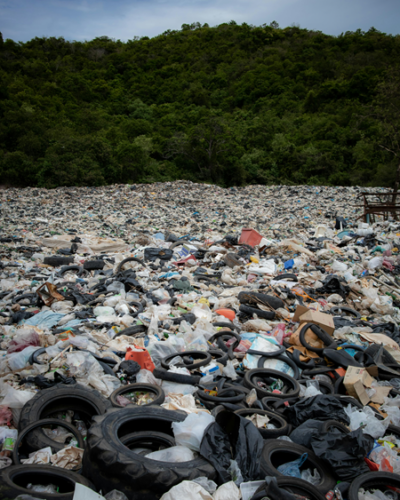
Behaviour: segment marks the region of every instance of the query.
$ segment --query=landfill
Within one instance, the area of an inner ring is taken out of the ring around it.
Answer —
[[[96,188],[0,189],[0,499],[121,500],[400,500],[400,221],[393,217],[364,216],[360,194],[369,188],[309,186],[253,186],[230,188],[182,181],[141,185],[116,185]]]

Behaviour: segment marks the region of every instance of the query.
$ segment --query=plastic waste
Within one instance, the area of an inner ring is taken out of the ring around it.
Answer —
[[[146,454],[146,458],[163,462],[176,463],[187,462],[193,460],[196,456],[194,452],[188,448],[184,446],[176,446]]]
[[[301,473],[300,468],[308,458],[308,454],[304,453],[300,458],[294,461],[283,464],[277,467],[277,470],[282,474],[286,476],[296,477],[297,478],[301,479]]]

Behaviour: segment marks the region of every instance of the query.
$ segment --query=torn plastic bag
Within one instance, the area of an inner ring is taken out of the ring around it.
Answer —
[[[354,431],[362,427],[364,433],[369,435],[377,439],[385,435],[386,430],[390,422],[390,419],[378,420],[375,413],[369,406],[364,406],[363,410],[353,407],[349,404],[345,409],[346,414],[350,417],[350,430]]]
[[[310,449],[310,444],[312,439],[317,436],[320,435],[323,424],[323,422],[315,419],[310,419],[303,423],[293,431],[290,435],[290,439],[295,443],[303,446]]]
[[[166,493],[162,496],[160,500],[213,500],[213,498],[208,491],[204,489],[201,485],[193,481],[182,481],[181,483],[173,487]]]
[[[360,475],[369,472],[369,469],[364,460],[364,459],[372,449],[374,445],[374,439],[369,435],[363,433],[361,429],[349,433],[345,433],[337,429],[333,430],[315,437],[311,443],[311,448],[318,457],[329,463],[333,470],[340,480],[344,481],[354,479]]]
[[[310,419],[325,421],[333,419],[346,424],[350,424],[350,420],[345,412],[339,400],[333,396],[321,394],[298,402],[294,405],[286,408],[283,416],[296,427]]]
[[[232,459],[236,461],[243,477],[244,481],[259,479],[260,475],[260,462],[263,445],[263,440],[261,435],[252,422],[236,414],[226,411],[221,411],[216,417],[216,421],[209,426],[206,430],[200,448],[200,454],[213,464],[218,474],[218,480],[220,484],[228,482],[232,479],[228,471]]]
[[[173,422],[172,427],[176,444],[179,446],[185,446],[194,451],[199,452],[205,429],[216,420],[212,415],[202,412],[200,413],[193,413],[188,415],[184,421],[180,422]]]
[[[37,332],[33,331],[23,335],[17,334],[11,341],[8,346],[7,353],[10,354],[22,351],[29,346],[40,346],[39,336]]]

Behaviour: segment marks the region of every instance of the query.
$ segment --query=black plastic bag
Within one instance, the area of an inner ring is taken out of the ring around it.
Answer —
[[[57,372],[54,372],[54,380],[50,380],[43,375],[39,375],[35,377],[28,377],[20,381],[19,385],[26,383],[35,383],[38,387],[43,388],[50,388],[55,386],[61,383],[69,385],[76,384],[76,380],[71,377],[65,377]]]
[[[323,425],[323,421],[311,419],[302,424],[293,431],[292,432],[289,437],[295,443],[303,446],[310,449],[310,444],[312,439],[320,435]]]
[[[218,474],[218,480],[220,485],[233,480],[228,472],[231,460],[235,460],[242,474],[244,481],[258,480],[260,476],[260,461],[263,448],[263,440],[259,431],[252,422],[238,415],[228,411],[221,411],[216,417],[216,421],[207,428],[204,434],[200,449],[200,454],[214,466]]]
[[[338,230],[340,230],[341,229],[340,224],[342,224],[342,227],[343,229],[347,227],[347,223],[343,217],[336,217],[335,229]]]
[[[350,287],[342,283],[340,279],[335,275],[330,275],[325,278],[323,282],[323,286],[314,290],[316,292],[319,294],[332,294],[336,293],[345,299],[350,292]]]
[[[157,248],[146,248],[144,252],[144,260],[153,262],[159,259],[163,261],[168,261],[172,258],[173,254],[173,251],[169,249]]]
[[[303,423],[311,419],[325,421],[333,419],[346,424],[350,423],[349,418],[345,412],[340,401],[336,397],[322,394],[297,402],[295,405],[288,407],[284,410],[283,415],[290,423],[297,427]]]
[[[336,428],[331,431],[320,435],[313,438],[311,442],[311,448],[318,457],[329,463],[333,470],[340,480],[345,481],[354,479],[363,473],[370,472],[369,468],[365,462],[364,459],[372,449],[374,445],[374,439],[370,436],[363,433],[361,429],[349,433],[345,433]]]

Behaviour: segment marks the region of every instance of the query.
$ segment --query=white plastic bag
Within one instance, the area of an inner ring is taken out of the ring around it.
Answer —
[[[173,487],[166,493],[162,496],[160,500],[213,500],[213,497],[199,484],[193,481],[182,481],[181,483]]]
[[[175,437],[175,441],[178,446],[185,446],[190,449],[197,452],[200,451],[200,446],[205,430],[211,423],[215,422],[215,418],[211,415],[203,412],[201,413],[190,413],[183,422],[173,422],[172,427]]]
[[[233,481],[230,481],[220,486],[213,496],[213,500],[240,500],[241,496],[239,489]]]
[[[389,419],[382,420],[378,420],[375,416],[374,412],[370,407],[366,406],[361,410],[354,408],[349,404],[344,410],[350,419],[350,430],[353,431],[363,426],[363,432],[370,435],[376,439],[377,439],[385,435],[386,430],[389,424]]]
[[[182,446],[176,446],[172,447],[150,453],[151,454],[146,455],[146,458],[159,461],[171,463],[178,463],[190,461],[195,459],[196,455],[193,451],[186,447]]]

